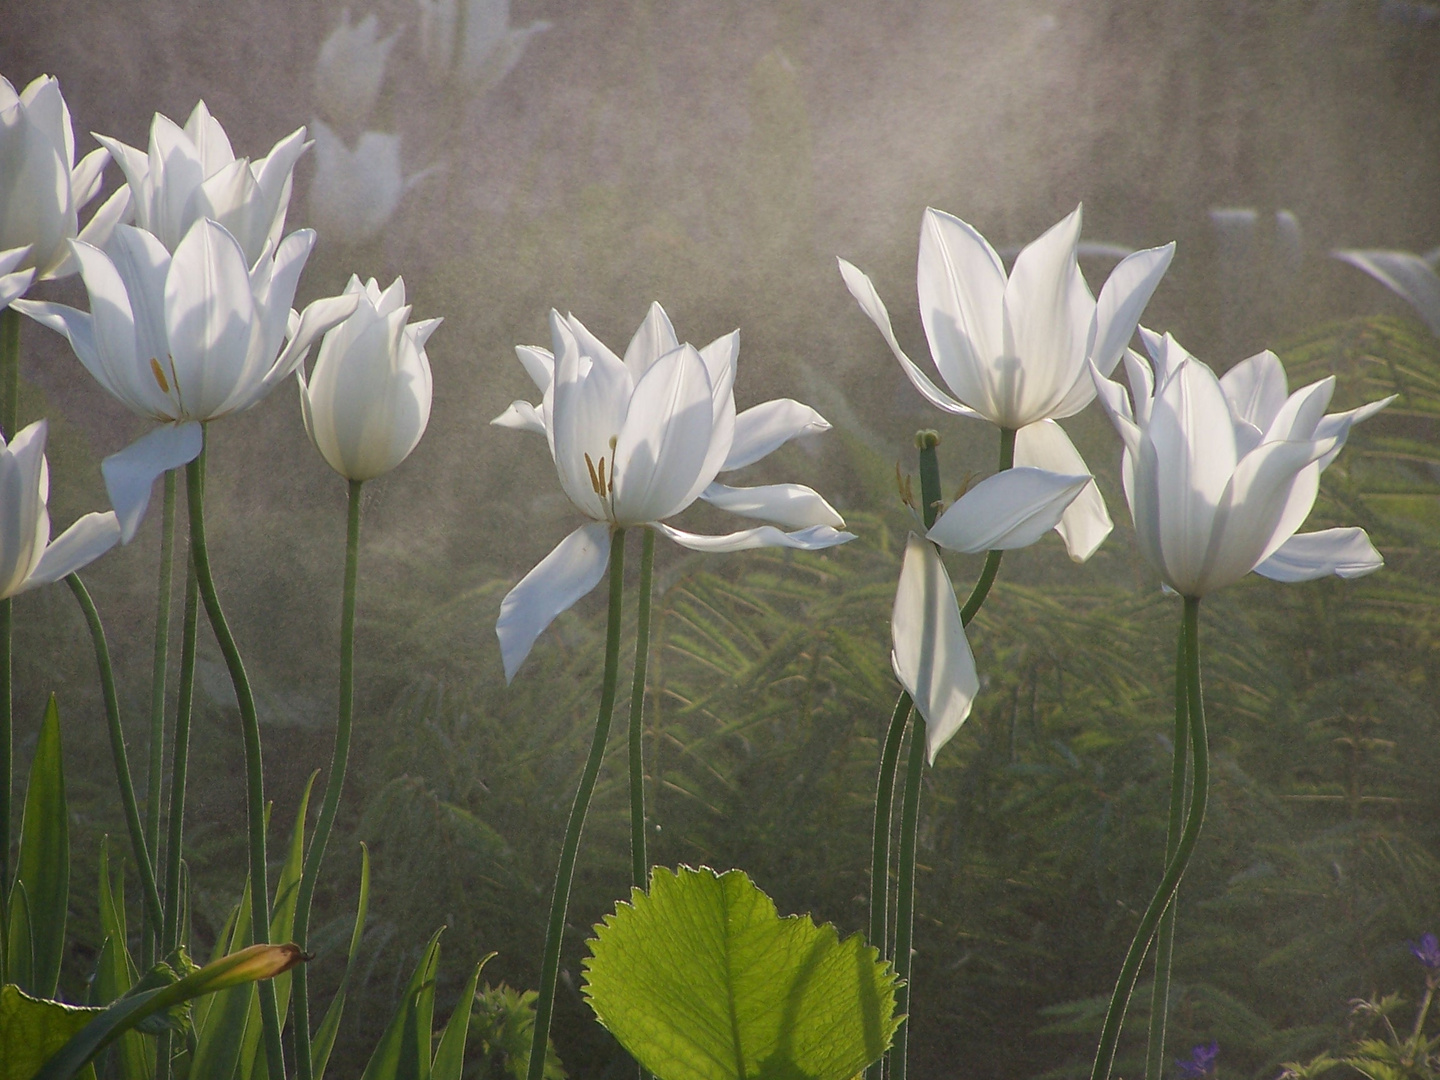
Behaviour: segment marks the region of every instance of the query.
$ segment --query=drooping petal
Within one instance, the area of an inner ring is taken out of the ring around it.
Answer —
[[[1076,562],[1085,562],[1113,530],[1113,522],[1093,477],[1065,510],[1055,528],[1065,542],[1070,557]],[[1074,475],[1088,474],[1088,468],[1061,426],[1053,420],[1046,420],[1020,428],[1016,437],[1014,465],[1029,466],[1059,474]]]
[[[913,534],[909,536],[892,615],[892,668],[924,719],[928,759],[933,766],[937,753],[967,719],[980,686],[974,659],[966,636],[953,586],[934,546]]]
[[[854,540],[856,535],[826,526],[814,526],[788,533],[769,525],[717,536],[689,533],[657,521],[653,527],[683,547],[698,551],[712,553],[726,553],[765,547],[782,547],[803,550],[821,550]]]
[[[1333,252],[1335,257],[1365,272],[1408,301],[1435,335],[1440,336],[1440,276],[1426,260],[1407,252],[1346,250]]]
[[[750,408],[736,416],[734,436],[729,453],[719,471],[726,472],[741,468],[763,458],[793,438],[818,434],[830,430],[831,424],[813,408],[788,398],[772,400]]]
[[[990,364],[1000,357],[1004,347],[1004,301],[1007,280],[1000,258],[985,238],[961,219],[928,207],[923,215],[917,266],[917,288],[921,317],[934,362],[948,388],[960,400],[994,422],[998,421],[987,375]]]
[[[134,536],[145,512],[154,482],[166,472],[186,464],[198,457],[203,445],[203,429],[200,423],[192,421],[158,426],[124,449],[103,459],[102,471],[108,495],[119,523],[121,541],[128,544]]]
[[[1312,533],[1298,533],[1292,536],[1268,558],[1255,567],[1255,572],[1270,579],[1283,582],[1307,581],[1333,575],[1346,579],[1361,577],[1382,568],[1384,561],[1363,529],[1353,527],[1330,529]]]
[[[621,524],[638,524],[664,519],[682,510],[690,499],[708,452],[713,425],[711,384],[703,361],[692,347],[686,345],[657,360],[637,383],[613,453],[614,513]]]
[[[532,403],[522,400],[516,400],[502,413],[490,421],[492,425],[545,435],[546,429],[542,415]]]
[[[905,354],[894,334],[888,312],[870,280],[866,275],[844,259],[837,259],[845,284],[864,312],[877,327],[908,378],[924,398],[937,407],[952,414],[979,418],[980,414],[968,405],[959,402],[937,387],[921,369]]]
[[[1064,511],[1092,479],[1087,475],[1064,475],[1036,468],[1017,467],[992,475],[973,487],[944,512],[929,531],[928,539],[950,550],[970,554],[994,550],[1007,550],[1029,546],[1058,524]]]
[[[576,529],[563,540],[512,589],[503,600],[496,628],[507,683],[511,681],[539,636],[557,616],[595,588],[605,574],[610,553],[611,533],[609,523],[595,522]]]
[[[658,302],[652,302],[644,320],[633,336],[627,348],[623,359],[632,376],[637,382],[655,361],[679,347],[679,342],[670,319]]]
[[[788,529],[796,529],[819,525],[841,528],[844,524],[843,518],[813,489],[801,484],[780,484],[750,487],[732,487],[712,482],[701,494],[701,498],[720,509],[746,517],[767,521]]]
[[[47,584],[61,579],[89,564],[111,549],[121,539],[121,529],[114,511],[86,513],[46,547],[34,570],[21,587],[22,592],[43,584]]]

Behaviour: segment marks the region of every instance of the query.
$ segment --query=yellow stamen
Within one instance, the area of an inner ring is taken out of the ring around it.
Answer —
[[[590,456],[587,451],[584,457],[592,484],[592,488],[598,496],[604,497],[601,485],[601,481],[597,475],[594,464]],[[603,468],[603,458],[602,460],[602,470]]]
[[[157,359],[152,357],[150,363],[152,373],[157,383],[163,392],[167,394],[170,392],[170,386]]]

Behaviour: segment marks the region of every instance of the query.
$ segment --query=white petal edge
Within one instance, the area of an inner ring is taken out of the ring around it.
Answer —
[[[522,431],[546,435],[546,429],[543,417],[537,407],[528,401],[516,400],[502,413],[490,421],[491,425]]]
[[[752,407],[737,415],[734,422],[734,435],[729,452],[719,470],[723,472],[739,469],[767,456],[783,444],[795,438],[819,434],[829,430],[832,425],[814,409],[792,399],[785,398],[771,400]]]
[[[928,539],[952,551],[971,554],[994,550],[1010,550],[1031,545],[1059,523],[1063,513],[1091,480],[1088,475],[1065,475],[1028,467],[1017,467],[990,476],[968,491],[942,514],[928,533]]]
[[[1383,566],[1384,560],[1362,528],[1350,527],[1295,534],[1255,569],[1256,573],[1273,580],[1289,583],[1312,580],[1332,575],[1345,579],[1357,578],[1374,572]]]
[[[605,575],[610,554],[611,533],[609,524],[596,522],[582,526],[568,535],[509,592],[503,600],[496,626],[507,684],[512,680],[538,638],[556,617],[594,589]]]
[[[1088,560],[1113,530],[1113,522],[1093,477],[1065,510],[1055,528],[1064,542],[1072,561],[1081,562]],[[1043,469],[1055,473],[1077,475],[1090,472],[1083,459],[1060,425],[1051,419],[1018,429],[1015,447],[1015,464]]]
[[[717,482],[710,484],[699,497],[720,509],[742,516],[765,521],[787,528],[796,529],[819,525],[827,525],[837,529],[844,526],[844,520],[825,499],[808,486],[788,483],[750,487],[731,487]]]
[[[765,547],[783,547],[804,550],[820,550],[840,545],[856,538],[854,534],[836,530],[828,526],[816,526],[788,533],[769,525],[717,536],[689,533],[658,522],[652,526],[680,545],[692,550],[713,553],[726,553]]]
[[[967,719],[980,686],[974,660],[966,635],[953,586],[934,546],[912,533],[909,537],[892,614],[892,668],[925,721],[928,758],[932,766],[939,751]]]
[[[119,521],[121,542],[128,544],[133,538],[147,508],[154,482],[166,472],[186,464],[198,457],[203,447],[203,428],[199,422],[160,425],[124,449],[103,459],[101,467],[108,495]]]
[[[85,514],[47,546],[34,571],[21,587],[21,592],[40,585],[51,583],[79,570],[110,550],[120,539],[121,531],[116,514],[112,511]]]

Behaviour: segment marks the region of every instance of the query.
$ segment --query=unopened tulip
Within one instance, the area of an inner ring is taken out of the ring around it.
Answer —
[[[432,378],[424,343],[442,320],[432,319],[409,324],[403,279],[398,278],[383,293],[374,278],[363,284],[353,276],[344,293],[358,297],[358,307],[345,321],[326,332],[308,381],[303,366],[296,369],[303,419],[311,441],[334,470],[351,481],[363,481],[385,474],[401,463],[416,446],[427,425],[431,406]]]

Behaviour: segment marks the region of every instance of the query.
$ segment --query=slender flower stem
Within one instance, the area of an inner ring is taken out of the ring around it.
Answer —
[[[609,605],[604,673],[598,716],[590,750],[568,820],[550,907],[527,1080],[542,1080],[546,1058],[563,934],[573,873],[586,814],[601,765],[608,737],[617,686],[623,588],[624,530],[617,528],[612,532],[609,568]]]
[[[1177,902],[1173,900],[1165,910],[1158,930],[1145,1076],[1147,1080],[1162,1080],[1164,1061],[1164,1046],[1168,1020],[1169,992]],[[1186,645],[1183,626],[1177,645],[1175,677],[1175,699],[1172,762],[1172,780],[1165,861],[1167,865],[1174,856],[1183,827],[1188,734]]]
[[[889,945],[887,934],[887,923],[889,896],[889,868],[894,789],[900,750],[913,706],[909,693],[902,690],[897,700],[883,746],[877,786],[872,834],[872,853],[869,940],[877,950],[881,959],[888,959]],[[867,1080],[882,1080],[885,1060],[884,1055],[867,1068]]]
[[[894,962],[897,974],[902,981],[896,992],[896,1012],[908,1014],[910,1009],[914,902],[918,816],[922,778],[926,755],[925,725],[917,715],[917,722],[911,725],[910,747],[902,805]],[[909,1023],[908,1016],[897,1030],[890,1056],[890,1075],[893,1080],[905,1080],[907,1063]]]
[[[629,767],[631,822],[632,876],[635,887],[645,889],[648,882],[648,869],[645,806],[643,748],[643,717],[651,618],[651,601],[654,553],[654,530],[645,526],[643,534],[637,620],[637,634],[629,720]]]
[[[12,678],[12,600],[7,598],[0,601],[0,911],[4,911],[10,880],[10,853],[12,825],[13,746]],[[21,314],[8,306],[0,314],[0,429],[6,442],[14,438],[18,421],[19,353]]]
[[[174,530],[176,507],[176,478],[174,469],[165,472],[160,557],[151,692],[149,763],[147,786],[145,834],[148,848],[158,861],[160,853],[160,829],[165,731],[165,698],[169,644],[169,629],[173,571]],[[159,944],[163,931],[157,926],[155,941]],[[148,968],[151,941],[145,941]]]
[[[988,553],[981,573],[961,612],[962,624],[968,626],[983,604],[997,575],[1003,554],[1002,550],[993,550]],[[999,459],[999,472],[1013,468],[1015,442],[1017,433],[1015,429],[1000,428],[1001,441]]]
[[[1187,866],[1203,825],[1208,795],[1208,741],[1203,709],[1198,644],[1198,622],[1199,598],[1187,597],[1184,602],[1183,626],[1190,739],[1193,758],[1192,795],[1184,829],[1174,856],[1168,864],[1161,882],[1143,915],[1123,963],[1105,1018],[1090,1080],[1109,1080],[1117,1047],[1119,1034],[1141,964],[1162,915],[1172,899]]]
[[[90,631],[95,652],[109,728],[112,755],[133,850],[141,880],[147,929],[161,927],[163,919],[150,856],[147,849],[129,766],[118,699],[106,636],[98,612],[88,591],[77,574],[73,573],[64,578],[81,608]]]
[[[187,466],[187,492],[192,556],[200,594],[211,626],[224,657],[236,695],[242,723],[247,773],[247,805],[252,914],[252,937],[255,944],[269,943],[270,912],[266,848],[265,811],[261,741],[255,702],[241,656],[221,608],[208,557],[203,504],[204,477],[207,449],[202,448],[201,455]],[[262,980],[258,985],[264,1040],[270,1080],[286,1080],[277,998],[273,980]]]
[[[353,716],[353,687],[354,629],[357,587],[362,481],[350,480],[340,642],[339,709],[331,767],[315,831],[307,852],[298,889],[293,928],[293,941],[304,951],[308,946],[308,928],[313,895],[342,793],[347,768]],[[308,965],[300,964],[293,971],[294,982],[292,995],[295,1060],[298,1080],[311,1080],[313,1073],[308,1005],[308,981],[304,970]]]

